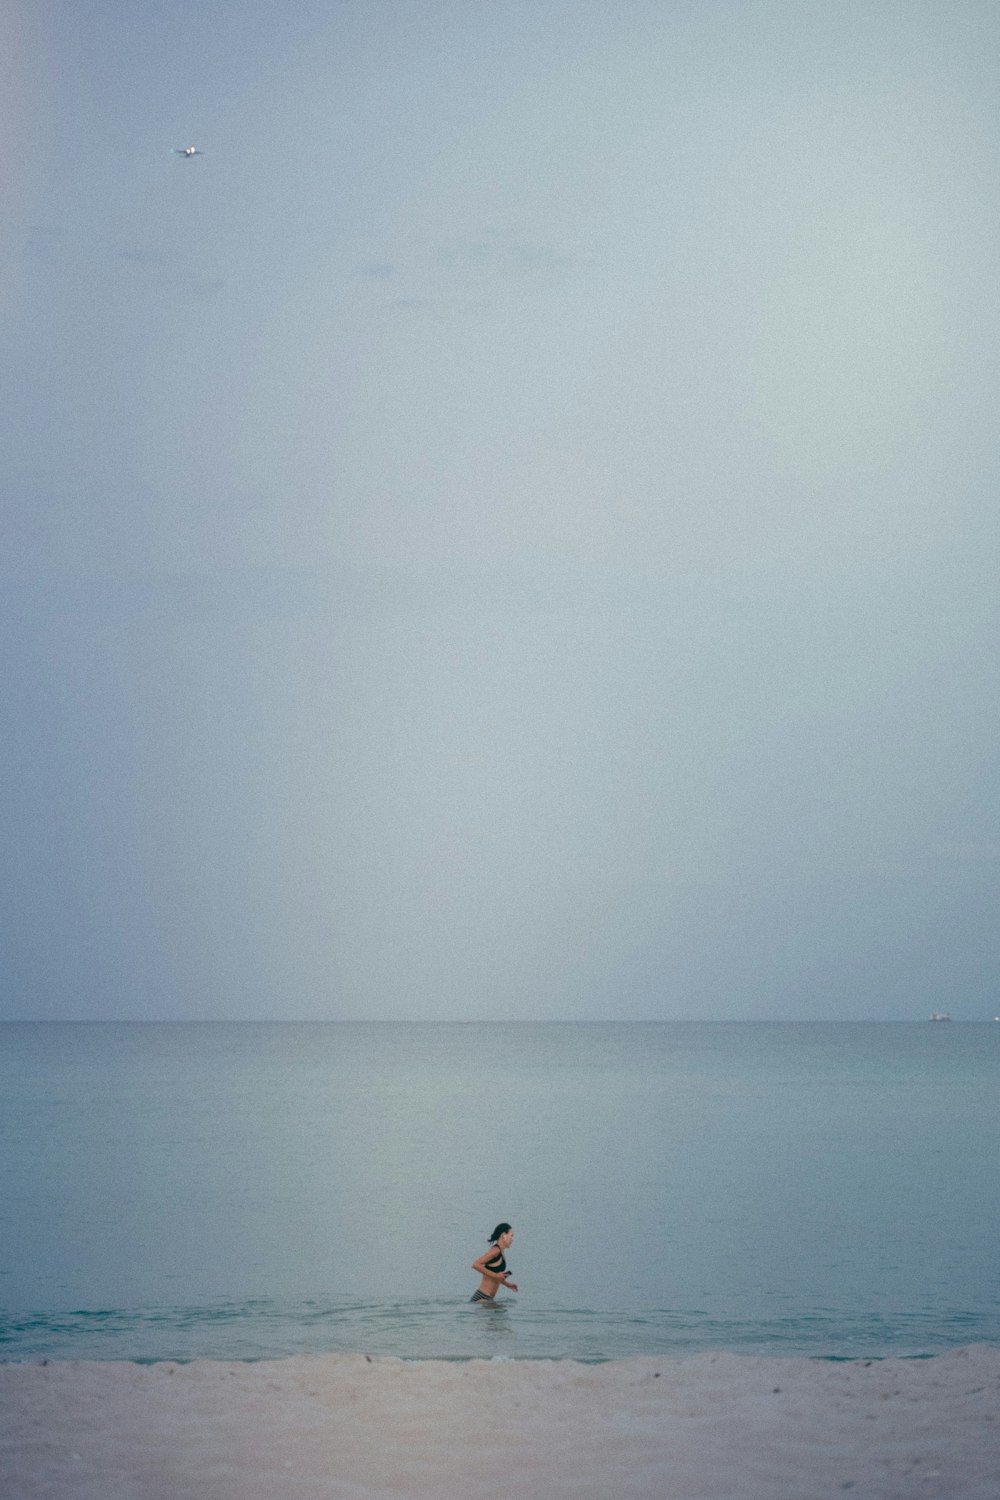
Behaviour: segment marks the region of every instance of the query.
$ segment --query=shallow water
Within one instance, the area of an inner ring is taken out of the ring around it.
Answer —
[[[558,1025],[7,1025],[0,1027],[0,1200],[5,1224],[0,1260],[0,1357],[248,1358],[357,1349],[415,1357],[610,1357],[719,1348],[821,1355],[918,1354],[974,1342],[1000,1343],[993,1206],[999,1138],[1000,1027],[985,1025],[662,1024]],[[472,1262],[500,1218],[516,1225],[509,1261],[522,1292],[496,1307],[471,1307]]]

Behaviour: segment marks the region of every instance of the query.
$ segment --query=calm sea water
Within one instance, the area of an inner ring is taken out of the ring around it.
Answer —
[[[359,1350],[413,1357],[612,1357],[721,1349],[841,1356],[927,1353],[976,1341],[1000,1343],[996,1197],[1000,1139],[1000,1025],[726,1024],[0,1025],[0,1358],[244,1358]],[[473,1260],[498,1219],[516,1226],[509,1262],[522,1291],[493,1307],[472,1307]]]

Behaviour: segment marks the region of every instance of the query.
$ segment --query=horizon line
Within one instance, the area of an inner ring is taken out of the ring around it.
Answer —
[[[518,1017],[495,1020],[486,1018],[361,1016],[319,1017],[236,1017],[214,1016],[177,1017],[96,1016],[89,1017],[49,1016],[0,1017],[1,1025],[339,1025],[460,1025],[479,1026],[556,1025],[865,1025],[927,1024],[938,1020],[955,1024],[993,1024],[1000,1021],[1000,1016],[957,1017],[949,1016],[886,1016],[864,1017],[837,1016],[787,1017],[742,1017],[734,1016],[712,1017],[683,1016],[661,1017]]]

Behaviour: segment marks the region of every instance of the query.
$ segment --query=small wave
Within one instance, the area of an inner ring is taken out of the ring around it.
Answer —
[[[826,1308],[753,1320],[712,1315],[703,1309],[648,1308],[641,1311],[573,1306],[534,1306],[525,1299],[503,1304],[501,1318],[468,1317],[470,1304],[453,1299],[312,1299],[290,1301],[258,1299],[197,1304],[18,1312],[0,1315],[0,1358],[5,1360],[64,1359],[127,1359],[142,1363],[202,1359],[250,1361],[294,1355],[362,1352],[413,1359],[570,1358],[592,1363],[635,1355],[680,1356],[711,1351],[842,1359],[888,1355],[919,1357],[974,1342],[1000,1344],[1000,1306],[985,1314],[962,1309],[904,1310],[895,1315],[859,1314],[848,1317]]]

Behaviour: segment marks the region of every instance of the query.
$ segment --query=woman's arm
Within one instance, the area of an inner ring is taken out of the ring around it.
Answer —
[[[486,1261],[494,1258],[497,1252],[495,1246],[490,1246],[479,1258],[472,1263],[472,1269],[481,1275],[491,1279],[499,1285],[503,1285],[513,1292],[518,1290],[516,1284],[509,1280],[511,1273],[506,1269],[502,1272],[497,1272],[486,1267]]]

